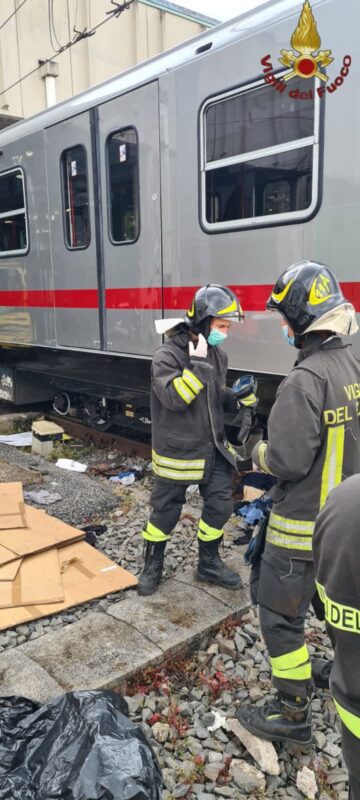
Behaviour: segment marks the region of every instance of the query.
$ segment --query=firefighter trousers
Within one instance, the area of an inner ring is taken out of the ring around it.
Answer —
[[[305,698],[309,695],[309,684],[311,680],[311,663],[304,636],[305,618],[315,591],[315,579],[313,562],[295,558],[268,547],[262,557],[259,581],[257,588],[257,598],[261,631],[269,654],[272,671],[272,681],[276,689],[289,695]]]
[[[219,538],[223,535],[223,527],[233,512],[232,489],[232,467],[221,454],[217,453],[208,483],[199,485],[199,490],[203,500],[203,507],[202,514],[198,529],[198,538],[204,541],[212,541]],[[185,502],[185,494],[189,484],[184,483],[174,480],[173,482],[156,477],[150,500],[152,511],[150,518],[143,532],[143,536],[147,541],[156,542],[162,542],[167,540],[180,517],[182,507]]]
[[[342,747],[345,760],[349,773],[349,785],[350,787],[349,800],[360,800],[360,739],[358,738],[342,723],[341,729],[342,733]]]

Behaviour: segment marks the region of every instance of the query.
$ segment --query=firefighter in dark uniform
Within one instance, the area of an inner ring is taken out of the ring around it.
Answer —
[[[278,691],[274,699],[263,706],[244,705],[239,711],[239,718],[244,727],[256,735],[271,740],[287,740],[305,744],[311,741],[312,732],[311,721],[312,668],[304,636],[305,617],[315,592],[312,540],[316,516],[331,490],[345,478],[360,471],[360,437],[357,401],[351,386],[358,385],[360,364],[338,334],[353,334],[358,329],[353,306],[345,300],[336,277],[326,266],[315,262],[302,262],[291,267],[279,278],[266,307],[281,314],[284,335],[288,342],[300,350],[294,367],[280,386],[268,422],[268,442],[260,442],[253,451],[253,459],[257,468],[276,477],[277,483],[273,490],[274,504],[269,519],[256,594],[262,633],[270,656],[273,684]]]
[[[342,746],[350,777],[350,800],[360,800],[360,681],[359,677],[360,659],[360,547],[360,474],[353,476],[332,491],[324,507],[320,512],[315,526],[313,547],[315,572],[319,594],[324,604],[327,623],[331,626],[335,641],[335,655],[330,680],[330,688],[342,725]],[[360,383],[354,383],[353,388],[360,399]]]
[[[257,402],[253,393],[238,400],[236,394],[226,388],[227,356],[220,346],[226,339],[232,321],[241,322],[244,315],[236,295],[228,288],[216,285],[208,285],[196,291],[191,308],[183,319],[170,321],[170,335],[155,353],[152,365],[151,398],[152,430],[152,465],[156,478],[150,501],[152,509],[151,517],[142,533],[146,543],[144,568],[138,586],[138,594],[151,595],[158,586],[162,573],[166,543],[179,519],[187,487],[193,484],[198,485],[204,504],[198,528],[199,560],[197,573],[199,578],[233,590],[242,586],[240,576],[228,568],[219,556],[219,545],[223,536],[223,527],[232,513],[232,469],[236,466],[237,452],[225,437],[224,411],[233,411],[241,406],[246,410]]]

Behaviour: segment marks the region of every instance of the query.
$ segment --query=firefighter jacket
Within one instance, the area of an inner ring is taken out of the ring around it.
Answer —
[[[360,509],[360,475],[354,475],[331,493],[317,520],[314,535],[314,562],[318,591],[325,607],[325,616],[333,631],[336,643],[335,654],[330,681],[330,688],[339,714],[344,724],[356,737],[360,738],[360,686],[359,675],[360,653],[360,585],[359,579],[360,569],[359,529]]]
[[[154,473],[163,479],[181,481],[190,484],[207,483],[218,449],[235,468],[237,454],[231,444],[227,442],[224,429],[224,410],[231,401],[231,390],[225,389],[227,366],[227,355],[220,347],[209,347],[207,358],[190,358],[188,350],[189,332],[179,329],[156,351],[152,365],[151,394],[152,440],[153,444],[152,459]]]
[[[339,337],[332,336],[324,342],[315,334],[310,334],[306,346],[301,352],[295,365],[278,389],[276,399],[268,420],[268,442],[262,442],[254,448],[253,459],[259,468],[277,478],[277,484],[272,491],[274,504],[269,520],[266,536],[266,548],[280,548],[290,556],[312,560],[312,538],[316,516],[331,490],[345,478],[360,471],[360,439],[359,435],[360,409],[360,364],[351,351],[350,345],[345,345]]]

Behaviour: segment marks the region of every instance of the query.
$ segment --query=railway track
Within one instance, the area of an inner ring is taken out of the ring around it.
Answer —
[[[60,416],[56,413],[46,412],[46,418],[58,424],[63,428],[65,432],[88,443],[94,443],[98,448],[107,447],[120,451],[123,455],[133,456],[137,455],[143,458],[151,459],[151,445],[150,436],[148,441],[141,440],[123,435],[117,432],[114,425],[114,431],[103,431],[92,428],[78,420]]]

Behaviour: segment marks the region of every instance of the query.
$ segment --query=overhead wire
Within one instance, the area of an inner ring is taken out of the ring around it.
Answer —
[[[76,26],[77,21],[78,7],[79,0],[76,0],[76,4],[75,15],[74,25],[73,28],[74,32],[78,32]]]
[[[56,29],[54,19],[54,0],[48,0],[48,20],[50,40],[52,48],[56,50],[62,47],[62,46],[58,38],[56,33]]]
[[[88,30],[86,28],[82,31],[76,32],[74,38],[58,48],[47,58],[41,61],[39,65],[34,68],[0,92],[0,96],[14,88],[40,69],[42,67],[53,60],[55,57],[60,55],[76,44],[80,41],[93,35],[106,23],[112,19],[120,16],[122,12],[128,9],[136,0],[124,0],[124,2],[120,4],[115,0],[111,0],[112,5],[117,7],[106,12],[106,17],[99,23]],[[28,0],[23,0],[23,5],[26,1]],[[21,7],[20,5],[17,10]]]
[[[0,30],[15,16],[22,7],[28,0],[23,0],[18,7],[17,6],[14,10],[4,22],[0,24]]]

